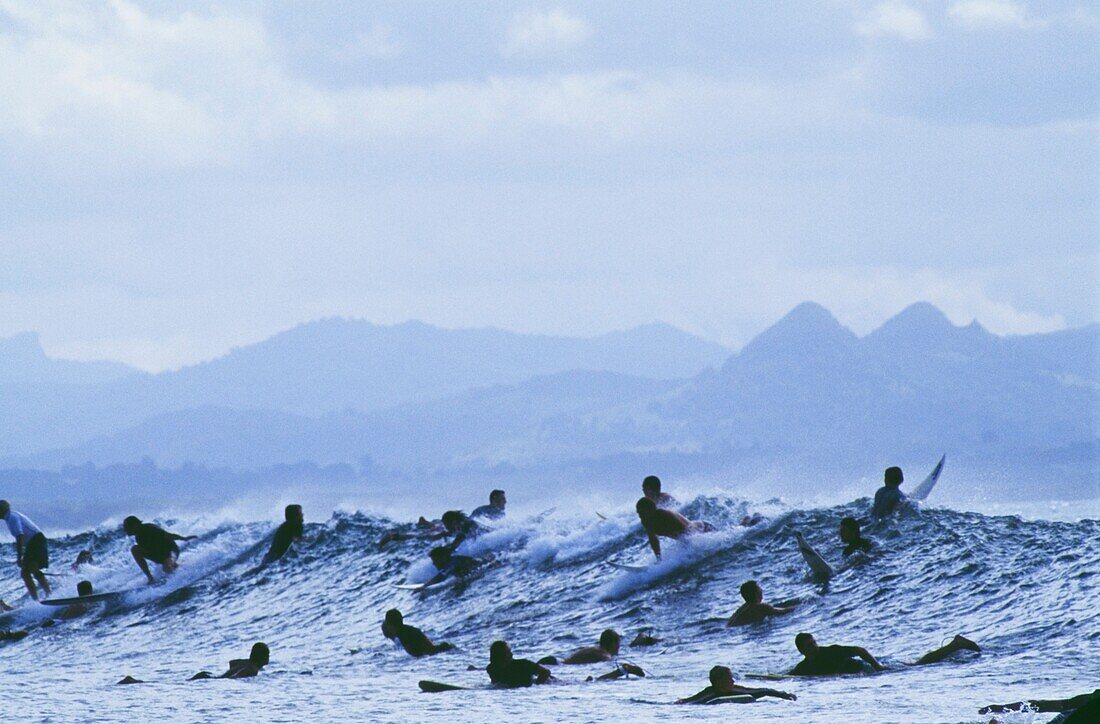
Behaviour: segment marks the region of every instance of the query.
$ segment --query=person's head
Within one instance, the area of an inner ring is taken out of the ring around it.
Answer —
[[[889,487],[899,487],[903,481],[903,474],[901,468],[894,466],[886,469],[884,475],[884,484]]]
[[[0,518],[6,518],[10,512],[11,508],[10,503],[6,500],[0,500]]]
[[[268,646],[262,642],[256,642],[252,648],[249,657],[250,662],[259,668],[266,666],[269,662],[270,651]]]
[[[304,516],[302,506],[298,504],[290,504],[286,506],[284,513],[286,521],[301,523],[304,521]]]
[[[731,688],[734,684],[734,678],[730,668],[725,666],[713,666],[709,673],[709,678],[711,685],[718,689],[724,689]]]
[[[429,556],[434,566],[438,569],[443,569],[450,563],[453,554],[450,548],[442,546],[431,549]]]
[[[604,649],[614,656],[618,654],[621,643],[620,635],[612,629],[608,629],[603,631],[600,637],[599,642],[600,647]]]
[[[740,587],[740,592],[744,600],[748,603],[760,603],[763,598],[762,590],[759,584],[754,580],[750,580],[743,583]]]
[[[661,481],[657,476],[651,475],[644,478],[642,485],[642,490],[644,495],[648,498],[657,498],[661,493]]]
[[[505,491],[498,489],[491,491],[489,498],[490,505],[503,509],[506,505],[506,500]]]
[[[125,518],[122,526],[125,533],[129,535],[136,535],[140,530],[142,522],[138,517],[132,515]]]
[[[638,500],[636,504],[636,511],[640,518],[644,521],[654,515],[657,511],[657,505],[650,497],[643,497]]]
[[[386,611],[384,622],[392,627],[400,627],[403,623],[403,615],[397,608],[393,608]]]
[[[850,517],[846,517],[841,520],[839,528],[839,533],[841,540],[845,543],[850,543],[859,540],[861,535],[860,524],[855,518]]]
[[[446,511],[441,517],[441,521],[448,532],[455,532],[466,518],[465,514],[457,510],[452,510],[450,511]]]
[[[85,596],[89,596],[93,594],[93,586],[91,582],[86,580],[83,580],[78,583],[77,588],[78,595],[82,597]]]
[[[817,653],[819,647],[814,637],[808,633],[798,633],[795,638],[795,644],[797,649],[803,656],[808,657]]]
[[[513,660],[513,654],[507,642],[501,640],[497,640],[491,644],[490,651],[490,663],[507,663]]]
[[[76,565],[81,565],[91,563],[93,559],[91,551],[86,549],[80,551],[76,560]]]

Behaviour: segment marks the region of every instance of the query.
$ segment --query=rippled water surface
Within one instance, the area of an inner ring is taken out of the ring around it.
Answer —
[[[1100,522],[1093,519],[1057,522],[929,508],[868,529],[882,550],[874,560],[840,573],[827,588],[810,582],[791,535],[797,528],[831,561],[840,557],[834,531],[840,516],[866,514],[868,500],[828,509],[791,510],[778,501],[760,505],[721,496],[701,496],[686,505],[686,516],[713,522],[720,530],[668,548],[665,561],[637,574],[607,565],[651,560],[632,512],[553,514],[540,523],[517,516],[466,547],[474,554],[494,551],[501,563],[462,584],[423,594],[398,590],[393,584],[424,577],[427,541],[407,541],[379,550],[378,537],[398,523],[381,517],[346,512],[307,526],[305,543],[283,561],[254,574],[273,524],[168,521],[170,529],[201,536],[184,547],[180,570],[162,586],[134,593],[81,619],[40,630],[48,609],[26,602],[1,628],[31,628],[27,639],[0,644],[8,718],[76,720],[253,718],[263,720],[486,720],[507,717],[515,721],[720,719],[844,721],[989,721],[977,715],[978,705],[1026,698],[1071,696],[1100,687]],[[982,644],[982,655],[872,676],[759,683],[797,693],[798,702],[767,700],[751,705],[676,707],[667,703],[704,687],[709,667],[722,663],[741,673],[785,672],[799,660],[792,638],[800,631],[814,632],[820,642],[862,645],[884,661],[901,666],[960,632]],[[651,673],[645,680],[585,683],[611,666],[555,667],[558,683],[519,691],[478,690],[421,695],[416,681],[427,678],[475,687],[486,685],[487,646],[496,638],[508,639],[518,656],[537,658],[593,642],[609,626],[629,639],[646,627],[663,643],[621,653]],[[52,541],[54,586],[68,596],[84,575],[100,590],[128,589],[142,583],[120,531],[107,529]],[[738,586],[749,577],[760,581],[769,600],[804,599],[797,612],[759,626],[727,630],[723,621],[739,604]],[[451,640],[459,650],[419,661],[407,656],[379,634],[382,613],[393,605],[436,640]],[[185,682],[200,668],[221,672],[230,658],[243,658],[257,639],[271,644],[272,662],[256,680]],[[11,603],[23,598],[10,546],[3,546],[0,592]],[[97,563],[78,575],[66,566],[84,546],[93,549]],[[762,525],[742,529],[737,522],[750,510],[769,516]],[[114,686],[126,673],[153,683],[140,686]],[[1050,716],[1012,715],[1006,721],[1047,721]]]

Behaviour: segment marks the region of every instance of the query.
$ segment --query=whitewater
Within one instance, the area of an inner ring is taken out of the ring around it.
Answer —
[[[631,507],[595,512],[563,503],[543,519],[511,512],[492,531],[464,545],[462,553],[494,553],[498,563],[454,585],[422,593],[395,589],[395,584],[427,578],[429,541],[409,540],[378,547],[383,533],[408,524],[377,513],[341,510],[324,518],[308,506],[304,541],[282,560],[255,572],[275,526],[271,521],[186,516],[156,520],[171,531],[200,536],[183,546],[179,571],[157,587],[145,588],[116,519],[91,532],[51,536],[52,584],[57,595],[75,595],[76,582],[87,577],[98,591],[140,589],[75,620],[40,628],[52,610],[26,601],[10,544],[0,550],[0,597],[21,607],[0,621],[0,629],[30,629],[23,640],[0,643],[7,717],[16,720],[77,721],[249,719],[253,720],[466,721],[661,721],[698,720],[914,722],[990,721],[977,713],[979,706],[1028,698],[1062,698],[1090,691],[1100,685],[1100,520],[1084,517],[1097,507],[1062,506],[1052,520],[925,507],[864,530],[881,549],[874,559],[841,572],[826,586],[810,581],[792,535],[798,529],[830,562],[840,560],[836,523],[846,515],[866,517],[871,501],[802,509],[779,500],[755,502],[717,493],[697,496],[681,509],[687,517],[713,522],[719,532],[696,536],[690,544],[668,543],[664,560],[640,573],[609,566],[653,561]],[[887,665],[913,660],[958,633],[980,643],[982,655],[868,676],[738,683],[784,689],[799,699],[713,706],[672,706],[670,702],[704,688],[711,665],[729,665],[737,675],[786,672],[801,659],[792,642],[799,631],[813,632],[821,644],[862,645]],[[490,690],[484,669],[492,641],[505,638],[519,657],[562,656],[578,646],[593,644],[605,627],[622,633],[621,659],[645,668],[647,678],[587,683],[612,665],[553,666],[557,683],[520,690]],[[801,598],[797,611],[756,626],[727,628],[724,620],[742,603],[737,588],[749,578],[759,581],[768,601]],[[415,660],[380,634],[381,617],[392,606],[436,641],[452,641],[457,650]],[[270,644],[272,661],[255,679],[187,681],[199,669],[222,673],[230,658],[245,658],[256,640]],[[480,688],[432,694],[418,692],[421,678]],[[96,562],[75,573],[68,566],[82,549],[91,549]],[[634,649],[627,643],[643,630],[662,640],[657,645]],[[1049,722],[1050,714],[1000,715],[1005,722]],[[766,515],[765,522],[745,529],[739,522],[749,512]],[[116,687],[127,674],[150,683]]]

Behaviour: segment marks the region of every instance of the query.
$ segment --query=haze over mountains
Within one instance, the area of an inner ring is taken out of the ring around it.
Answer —
[[[888,461],[933,461],[943,452],[974,470],[989,469],[1029,491],[1084,497],[1100,494],[1100,325],[1025,337],[998,337],[975,323],[958,328],[929,303],[911,306],[865,337],[856,337],[821,306],[805,302],[736,353],[661,324],[590,339],[522,335],[496,330],[444,330],[414,322],[388,327],[337,319],[307,324],[204,364],[154,376],[117,365],[66,363],[45,359],[30,336],[0,341],[0,398],[4,408],[0,467],[57,470],[66,465],[132,463],[148,458],[161,468],[192,464],[245,470],[310,461],[319,465],[348,464],[363,478],[414,488],[427,478],[554,477],[583,480],[629,477],[647,469],[693,474],[796,476],[802,471],[874,469]]]

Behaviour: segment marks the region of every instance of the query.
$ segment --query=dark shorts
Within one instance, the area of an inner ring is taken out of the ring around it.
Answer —
[[[147,559],[162,566],[170,557],[178,559],[179,549],[174,543],[170,548],[161,548],[151,551],[143,548],[142,551]]]
[[[23,554],[23,570],[35,571],[47,568],[49,567],[48,549],[47,540],[43,533],[40,532],[33,535],[26,543]]]

